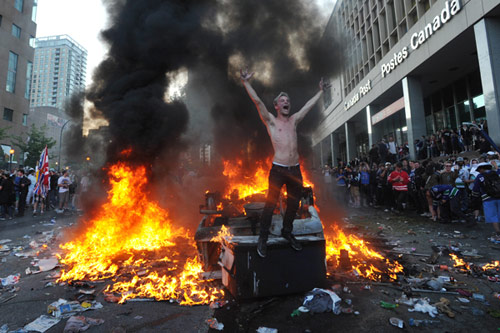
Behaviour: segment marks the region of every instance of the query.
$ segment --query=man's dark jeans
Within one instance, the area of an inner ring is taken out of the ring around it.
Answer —
[[[272,220],[273,212],[276,206],[282,186],[286,184],[287,196],[287,206],[283,221],[283,225],[282,234],[290,234],[293,229],[293,222],[298,208],[302,190],[302,177],[300,169],[300,166],[288,167],[284,167],[273,164],[273,165],[269,174],[269,188],[265,206],[262,215],[260,230],[260,237],[267,241]]]

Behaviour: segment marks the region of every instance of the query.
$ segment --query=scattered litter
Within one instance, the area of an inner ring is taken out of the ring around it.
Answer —
[[[9,275],[8,277],[4,278],[0,278],[1,284],[3,287],[13,285],[18,283],[20,279],[20,275],[19,273],[14,275]]]
[[[210,318],[212,319],[207,319],[206,322],[208,323],[210,328],[215,329],[221,331],[224,329],[224,325],[223,323],[219,323],[216,318]]]
[[[461,289],[460,289],[455,290],[461,295],[467,297],[472,297],[473,294],[471,292]]]
[[[89,295],[94,294],[95,290],[96,289],[80,289],[79,288],[78,293],[83,294]]]
[[[7,333],[8,331],[8,326],[9,325],[5,324],[1,326],[0,329],[0,333]]]
[[[218,309],[224,307],[227,303],[228,305],[228,301],[227,300],[225,301],[215,301],[210,304],[210,308],[213,309]]]
[[[103,307],[101,303],[96,301],[88,302],[84,302],[81,304],[77,301],[68,302],[68,301],[63,299],[59,299],[59,300],[50,304],[47,309],[48,313],[57,318],[61,317],[64,318],[71,317],[76,313],[83,312],[88,310],[92,310],[99,309]]]
[[[320,313],[332,311],[336,314],[340,314],[340,306],[341,298],[335,293],[333,291],[319,288],[315,288],[307,294],[302,305],[309,309],[311,313]]]
[[[458,300],[462,303],[470,303],[470,300],[467,299],[462,297],[457,297]]]
[[[306,313],[310,311],[307,307],[303,306],[301,306],[296,310],[299,310],[301,312]]]
[[[138,315],[133,318],[137,320],[143,319],[143,316]]]
[[[55,268],[58,264],[59,263],[57,258],[51,258],[47,259],[40,259],[38,263],[39,271],[40,272],[49,271]]]
[[[398,304],[393,304],[388,302],[382,301],[380,301],[380,305],[382,308],[389,309],[394,309],[400,305]]]
[[[259,333],[278,333],[278,329],[265,327],[259,327],[256,332]]]
[[[471,311],[474,316],[483,316],[485,314],[483,310],[473,307],[471,307]]]
[[[293,318],[293,317],[297,317],[300,316],[301,312],[299,309],[295,309],[291,314],[290,316]]]
[[[398,318],[392,317],[389,319],[390,324],[397,327],[402,328],[404,327],[404,321]]]
[[[109,294],[107,296],[106,294],[104,299],[106,302],[113,303],[118,303],[121,299],[122,298]]]
[[[45,284],[44,288],[50,287],[54,287],[55,285],[53,282],[49,282]]]
[[[440,311],[446,314],[448,317],[453,318],[455,317],[455,313],[449,308],[450,301],[448,299],[444,298],[440,298],[440,302],[435,303],[434,306]]]
[[[75,333],[85,331],[92,326],[96,326],[100,325],[104,323],[104,319],[99,319],[89,318],[81,316],[73,316],[68,319],[64,329],[64,333]]]
[[[3,239],[1,240],[0,241],[0,245],[1,245],[11,242],[11,240],[9,239]]]
[[[409,312],[414,312],[414,311],[418,312],[427,313],[432,317],[434,318],[438,313],[438,312],[437,308],[429,304],[429,303],[428,299],[420,299],[414,304],[414,308],[408,309]]]
[[[411,318],[409,320],[409,325],[412,327],[420,327],[431,326],[435,324],[439,324],[440,322],[441,321],[435,320],[426,320],[428,319],[422,320],[418,320]]]
[[[474,300],[485,301],[485,296],[481,294],[475,293],[473,293],[472,296]]]
[[[7,252],[11,250],[9,246],[7,245],[0,245],[0,252]]]
[[[24,330],[29,331],[34,331],[43,333],[55,325],[61,320],[60,318],[56,318],[50,317],[46,315],[42,315],[32,322],[28,324],[24,327]]]

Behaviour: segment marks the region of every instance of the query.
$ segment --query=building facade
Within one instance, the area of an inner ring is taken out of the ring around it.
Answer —
[[[34,52],[34,43],[36,31],[36,18],[37,0],[6,0],[0,2],[0,115],[1,113],[0,124],[1,128],[7,129],[7,135],[21,135],[27,132],[30,94]],[[10,157],[9,151],[13,148],[9,138],[4,138],[1,142],[2,153],[0,157],[0,163],[4,168]],[[15,151],[12,162],[17,163],[19,151]]]
[[[65,103],[70,96],[85,89],[86,82],[87,50],[80,45],[70,37],[66,35],[55,36],[36,38],[32,86],[30,103],[31,107],[40,107],[45,106],[63,109]]]
[[[398,144],[409,143],[410,157],[415,158],[414,141],[442,129],[457,129],[465,122],[486,120],[490,135],[496,143],[500,142],[500,0],[338,0],[326,29],[343,32],[349,42],[347,48],[347,61],[341,75],[332,80],[332,91],[324,96],[324,118],[313,136],[315,155],[315,164],[349,160],[366,154],[370,147],[381,139],[393,137]]]

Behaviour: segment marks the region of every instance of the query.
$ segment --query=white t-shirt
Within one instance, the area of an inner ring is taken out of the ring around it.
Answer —
[[[60,186],[59,189],[59,193],[63,193],[69,191],[69,185],[71,184],[69,177],[67,177],[61,176],[63,177],[59,177],[58,181],[58,185],[59,185],[63,184],[68,186],[68,187],[64,187]]]
[[[388,146],[389,150],[390,154],[396,154],[396,145],[394,141],[390,141],[388,142],[389,148]]]
[[[29,191],[33,191],[36,184],[36,177],[34,175],[30,174],[27,178],[31,181],[31,184],[29,186]]]

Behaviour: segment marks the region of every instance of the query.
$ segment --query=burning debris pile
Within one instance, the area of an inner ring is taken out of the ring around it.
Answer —
[[[353,234],[347,235],[335,224],[329,230],[325,230],[327,261],[333,268],[350,272],[354,274],[374,281],[383,280],[397,280],[397,274],[403,272],[403,266],[397,261],[392,262],[380,253],[374,250],[362,239]]]
[[[157,300],[175,300],[184,305],[206,304],[222,296],[224,292],[207,281],[201,281],[199,275],[202,271],[202,267],[197,258],[195,245],[187,230],[173,226],[167,212],[148,198],[145,188],[147,181],[145,167],[132,168],[124,164],[119,163],[112,166],[109,171],[111,188],[108,195],[108,199],[94,218],[86,223],[87,227],[83,235],[61,246],[65,253],[60,260],[65,266],[59,281],[87,280],[92,281],[112,279],[113,283],[104,292],[121,294],[121,302],[138,297],[153,298]]]

